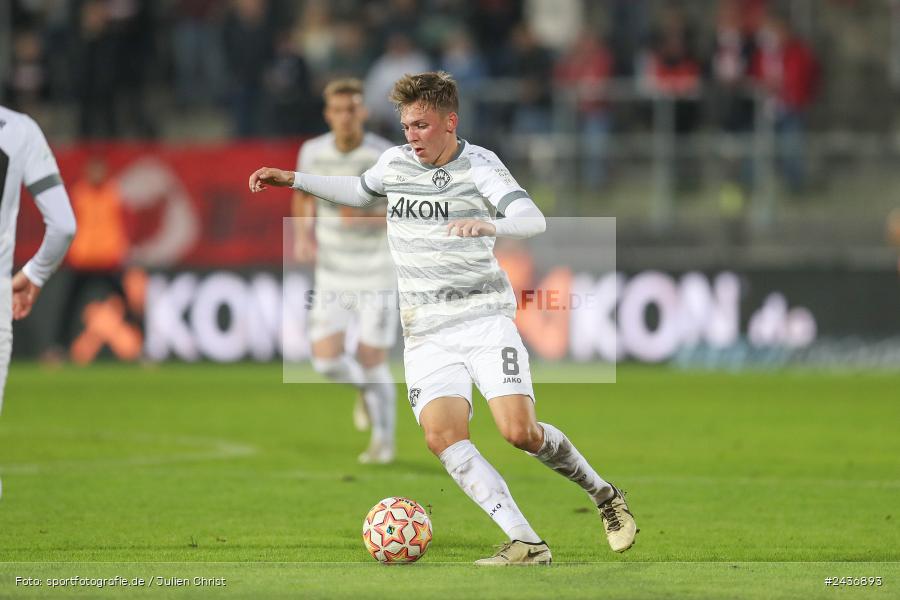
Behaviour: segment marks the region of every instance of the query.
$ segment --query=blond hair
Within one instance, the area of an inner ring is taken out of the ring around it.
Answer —
[[[434,109],[444,113],[458,112],[459,101],[457,84],[449,73],[441,71],[416,74],[406,74],[396,82],[389,96],[390,101],[394,104],[399,113],[406,107],[420,102],[424,107]]]
[[[359,79],[353,78],[341,78],[329,82],[325,87],[322,94],[323,98],[326,102],[331,96],[346,94],[363,96],[363,83]]]

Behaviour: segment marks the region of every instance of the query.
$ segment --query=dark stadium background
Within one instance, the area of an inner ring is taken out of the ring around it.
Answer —
[[[319,93],[329,78],[350,74],[366,80],[373,127],[398,142],[402,139],[384,95],[391,80],[409,69],[444,68],[455,73],[463,89],[462,136],[496,150],[550,217],[615,217],[617,242],[616,268],[630,277],[655,269],[670,273],[677,284],[684,273],[701,270],[711,283],[719,272],[737,273],[741,280],[741,331],[772,292],[811,312],[817,330],[800,362],[816,361],[808,347],[820,343],[860,366],[898,362],[900,221],[896,100],[900,83],[900,27],[897,2],[762,0],[672,2],[637,0],[591,2],[399,0],[377,2],[257,0],[218,2],[201,0],[28,2],[3,2],[0,53],[3,102],[34,115],[49,136],[69,188],[83,177],[86,162],[100,156],[119,185],[131,249],[120,267],[173,276],[184,271],[280,272],[280,217],[289,215],[288,194],[252,200],[242,183],[245,175],[261,163],[290,166],[301,141],[324,130]],[[80,331],[83,305],[108,293],[107,286],[89,284],[62,315],[74,270],[71,265],[49,284],[34,319],[16,326],[16,356],[62,356]],[[38,246],[43,226],[32,203],[23,202],[16,257],[20,265]],[[174,243],[165,216],[176,205],[186,212],[169,215],[187,234]],[[770,48],[774,34],[786,35],[783,56]],[[128,310],[128,320],[142,327],[142,311]],[[878,342],[877,351],[858,352],[867,342]]]

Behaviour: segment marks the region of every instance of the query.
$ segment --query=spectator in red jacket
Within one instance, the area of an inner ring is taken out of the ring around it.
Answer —
[[[756,34],[747,11],[757,4],[750,5],[744,0],[720,0],[716,20],[715,34],[707,68],[710,75],[715,111],[715,121],[727,138],[727,142],[719,147],[725,168],[725,177],[720,193],[720,206],[723,211],[735,215],[743,209],[745,197],[752,185],[751,137],[755,121],[755,100],[750,68],[756,52]]]
[[[751,74],[767,95],[775,116],[779,161],[783,175],[792,191],[801,191],[806,183],[805,135],[809,110],[815,100],[819,85],[819,65],[811,47],[804,41],[795,35],[787,21],[780,17],[770,16],[758,34],[758,48],[751,65]]]
[[[603,91],[612,74],[613,57],[594,31],[586,30],[579,35],[571,46],[555,65],[554,78],[558,86],[571,89],[577,94],[577,128],[580,134],[578,153],[581,157],[580,180],[587,191],[596,188],[606,182],[606,155],[611,122],[608,103],[603,99]]]
[[[670,102],[673,133],[675,137],[671,168],[679,188],[688,189],[696,186],[699,176],[698,161],[688,142],[700,126],[700,100],[703,82],[702,68],[695,51],[695,34],[681,7],[673,5],[662,12],[659,25],[651,37],[649,46],[641,58],[640,73],[640,83],[657,105],[661,101]]]

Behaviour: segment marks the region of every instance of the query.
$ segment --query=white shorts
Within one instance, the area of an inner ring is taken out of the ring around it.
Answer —
[[[406,346],[404,351],[405,375],[408,391],[408,399],[418,423],[422,409],[431,401],[442,396],[459,396],[466,399],[470,406],[469,419],[473,415],[472,388],[473,381],[487,401],[500,396],[519,394],[534,398],[528,353],[512,319],[501,315],[477,318],[471,322],[449,327]]]
[[[391,348],[396,342],[399,315],[395,293],[367,294],[363,292],[320,290],[316,289],[309,312],[309,338],[313,343],[337,333],[345,333],[352,328],[358,328],[358,341],[368,346],[376,348]]]

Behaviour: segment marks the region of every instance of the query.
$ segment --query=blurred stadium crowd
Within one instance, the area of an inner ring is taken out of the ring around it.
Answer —
[[[762,223],[775,220],[777,197],[864,196],[872,178],[859,178],[859,164],[898,155],[898,145],[888,135],[897,128],[896,92],[900,87],[900,2],[849,0],[142,0],[13,0],[3,3],[10,31],[0,31],[0,70],[4,103],[35,115],[53,140],[124,139],[183,141],[304,137],[324,131],[319,92],[330,78],[351,75],[365,80],[372,128],[399,142],[394,112],[385,99],[391,84],[403,73],[438,68],[452,72],[462,85],[464,108],[461,133],[498,150],[517,170],[529,172],[562,201],[556,214],[583,214],[596,198],[577,199],[614,181],[634,181],[614,204],[622,218],[633,205],[659,225],[671,224],[678,195],[710,192],[718,211],[741,213],[753,203]],[[841,190],[838,178],[857,187]]]
[[[229,115],[233,134],[243,136],[306,134],[321,130],[317,97],[325,82],[336,76],[349,75],[365,78],[375,119],[381,124],[392,117],[383,97],[398,74],[437,67],[452,71],[470,94],[488,79],[514,78],[522,82],[511,123],[524,130],[549,129],[552,86],[600,85],[614,78],[638,78],[648,91],[696,101],[704,83],[726,88],[756,84],[776,96],[793,128],[818,97],[819,71],[808,12],[824,10],[816,1],[702,0],[695,2],[664,2],[648,0],[476,0],[334,0],[13,0],[9,5],[12,39],[5,93],[7,104],[37,113],[44,104],[77,104],[77,134],[83,137],[156,136],[168,112],[199,106],[219,107]],[[710,123],[729,128],[748,128],[753,117],[745,103],[727,100]],[[695,128],[701,120],[696,107],[686,104],[677,113],[678,129]],[[866,11],[863,1],[826,0],[844,12]],[[585,112],[602,113],[603,103],[595,100],[580,107]],[[160,94],[169,101],[161,108],[152,102]],[[592,114],[590,127],[604,128]]]

